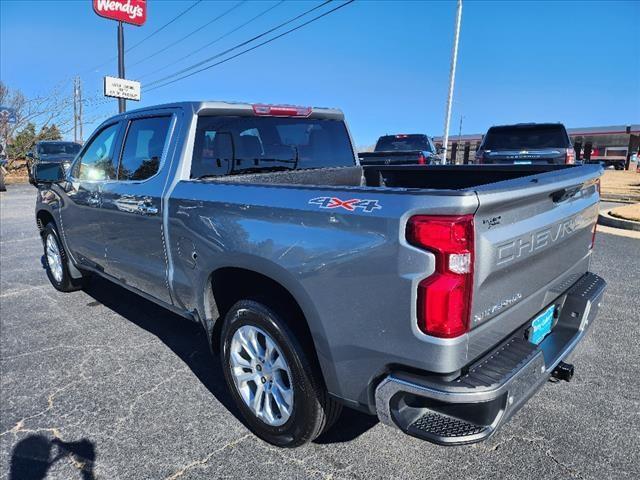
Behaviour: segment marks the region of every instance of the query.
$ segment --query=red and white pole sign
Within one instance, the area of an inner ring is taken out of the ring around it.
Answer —
[[[146,0],[93,0],[93,9],[98,15],[106,18],[138,26],[142,26],[146,22],[147,12]]]

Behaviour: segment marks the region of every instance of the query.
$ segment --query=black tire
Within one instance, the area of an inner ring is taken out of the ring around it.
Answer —
[[[290,448],[300,446],[311,441],[330,428],[340,414],[342,406],[328,395],[326,388],[317,367],[311,359],[311,352],[304,348],[282,317],[292,309],[270,307],[263,303],[253,300],[241,300],[230,309],[225,318],[221,334],[221,347],[220,351],[224,376],[232,396],[241,413],[246,425],[255,435],[276,446]],[[236,386],[231,368],[230,357],[231,340],[238,329],[247,325],[256,327],[269,335],[282,353],[291,371],[291,385],[293,389],[293,405],[291,415],[282,426],[272,426],[260,419],[244,401]]]
[[[71,292],[81,289],[84,283],[85,278],[75,279],[71,277],[68,266],[68,257],[60,238],[54,223],[48,223],[42,232],[42,238],[44,250],[44,261],[47,277],[55,289],[62,292]],[[47,243],[49,237],[56,243],[61,259],[61,276],[58,280],[51,267],[47,253]]]

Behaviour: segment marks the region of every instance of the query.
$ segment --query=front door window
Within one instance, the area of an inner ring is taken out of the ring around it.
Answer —
[[[73,172],[73,176],[81,180],[97,180],[95,181],[115,179],[116,175],[113,157],[114,150],[118,129],[118,123],[105,128],[92,140],[83,153]]]

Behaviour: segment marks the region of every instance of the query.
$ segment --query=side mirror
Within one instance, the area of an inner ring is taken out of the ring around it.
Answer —
[[[65,179],[65,172],[62,164],[58,163],[39,163],[34,166],[33,179],[35,185],[56,183]]]
[[[33,159],[34,157],[34,156],[33,152],[29,151],[28,153],[27,151],[26,157]]]
[[[441,146],[440,146],[436,148],[436,153],[439,155],[443,153],[444,152],[444,148]]]

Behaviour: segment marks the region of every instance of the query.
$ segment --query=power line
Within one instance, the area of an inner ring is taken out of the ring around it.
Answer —
[[[182,57],[177,61],[183,61],[189,58],[203,50],[213,45],[219,41],[234,33],[284,3],[286,0],[280,0],[280,1],[238,26],[230,30],[224,34],[203,46]],[[166,64],[164,66],[140,76],[137,76],[138,79],[142,79],[151,76],[172,66],[174,64]]]
[[[225,11],[212,19],[203,25],[192,31],[186,35],[164,47],[158,50],[154,53],[130,65],[129,64],[129,68],[133,67],[142,63],[162,53],[200,31],[221,18],[222,18],[246,2],[246,0],[241,0]]]
[[[145,93],[174,83],[181,80],[192,76],[196,74],[214,67],[227,62],[242,55],[274,41],[305,26],[318,20],[346,6],[355,1],[356,0],[349,0],[344,3],[307,21],[297,26],[282,33],[263,42],[240,52],[232,56],[208,66],[202,68],[165,83],[153,87],[148,90],[145,90]]]
[[[181,70],[149,83],[148,87],[155,85],[190,71],[215,59],[221,57],[262,37],[286,25],[291,23],[308,14],[324,6],[333,1],[334,0],[326,0],[325,2],[310,9],[270,29],[220,53],[201,61]]]
[[[191,10],[196,6],[204,0],[197,0],[187,8],[162,26],[157,29],[130,47],[125,50],[126,53],[133,49],[137,47],[155,35],[180,18]]]
[[[170,20],[166,23],[145,37],[135,44],[126,49],[125,52],[128,52],[137,47],[141,44],[149,39],[180,18],[187,13],[196,6],[204,0],[197,0],[184,10]],[[119,57],[115,56],[110,58],[106,61],[96,66],[86,70],[81,73],[93,72],[117,59]]]

